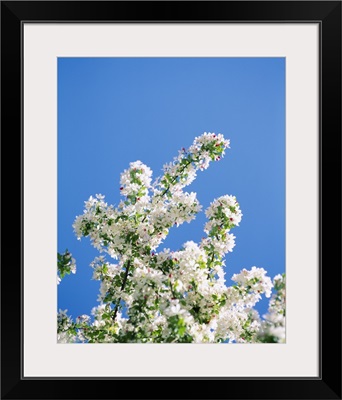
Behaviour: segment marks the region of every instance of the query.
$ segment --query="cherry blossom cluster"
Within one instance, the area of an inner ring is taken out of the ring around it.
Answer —
[[[91,264],[94,280],[100,280],[99,305],[91,310],[92,317],[84,315],[71,319],[66,310],[58,312],[58,342],[107,343],[239,343],[261,341],[259,333],[268,329],[253,308],[263,295],[271,298],[272,288],[280,282],[278,278],[273,283],[263,268],[253,267],[249,270],[244,269],[238,274],[233,275],[234,286],[226,286],[224,256],[233,250],[236,238],[230,231],[241,223],[242,215],[236,196],[227,195],[216,198],[204,212],[208,220],[204,227],[205,236],[199,244],[188,240],[177,252],[169,249],[157,250],[171,228],[193,220],[202,208],[194,192],[186,192],[182,190],[195,179],[197,171],[206,170],[211,162],[221,160],[230,143],[223,134],[205,133],[195,139],[188,149],[182,148],[171,163],[164,165],[164,175],[152,182],[152,170],[140,161],[130,163],[129,168],[121,174],[119,191],[124,198],[116,208],[106,203],[103,195],[99,194],[85,202],[84,213],[76,218],[73,227],[77,238],[89,237],[91,244],[101,253]],[[272,296],[269,314],[276,314],[284,305]]]
[[[263,317],[260,330],[258,333],[259,341],[266,342],[281,343],[285,343],[285,328],[286,306],[286,298],[285,287],[286,289],[285,273],[276,275],[273,279],[274,292],[270,300],[269,305],[268,311]]]
[[[75,274],[76,272],[76,262],[71,253],[67,250],[63,253],[57,253],[57,284],[59,284],[64,277],[65,275],[69,275],[71,273]]]

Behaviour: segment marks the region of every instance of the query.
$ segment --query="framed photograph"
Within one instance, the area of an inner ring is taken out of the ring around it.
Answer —
[[[1,399],[91,398],[314,399],[341,399],[341,283],[340,224],[341,196],[341,1],[226,1],[214,2],[74,1],[2,1],[1,6],[2,46],[2,75],[3,221],[1,277],[1,346],[2,354]],[[20,237],[15,238],[7,231],[19,214]],[[151,380],[170,387],[151,391]],[[15,178],[21,183],[17,196],[12,195]],[[12,147],[19,155],[13,159]]]

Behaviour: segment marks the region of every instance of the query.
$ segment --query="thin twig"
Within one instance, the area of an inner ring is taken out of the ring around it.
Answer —
[[[127,263],[127,265],[124,278],[122,284],[120,291],[122,292],[124,290],[127,280],[129,270],[131,261],[129,260]],[[112,318],[114,321],[116,318],[117,314],[119,305],[121,301],[121,297],[120,297],[117,302],[115,307],[114,314]]]

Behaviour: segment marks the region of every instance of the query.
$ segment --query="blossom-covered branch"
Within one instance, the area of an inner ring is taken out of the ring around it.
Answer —
[[[263,268],[252,267],[249,271],[245,269],[232,277],[236,284],[228,287],[225,280],[225,255],[233,250],[236,238],[230,231],[239,225],[243,216],[235,195],[225,195],[215,199],[205,211],[208,220],[204,227],[205,236],[199,244],[189,240],[177,251],[157,250],[172,227],[191,222],[202,208],[194,192],[185,192],[184,188],[195,179],[197,172],[207,169],[211,161],[221,160],[230,144],[221,134],[205,133],[196,138],[188,149],[182,148],[171,163],[164,165],[164,174],[152,183],[152,171],[140,161],[130,163],[129,168],[120,175],[120,193],[124,198],[116,208],[106,203],[103,195],[99,194],[86,200],[83,214],[77,217],[73,225],[77,238],[89,237],[92,245],[102,253],[92,262],[93,278],[101,282],[98,299],[100,304],[92,309],[93,318],[84,315],[72,320],[65,310],[60,310],[58,317],[58,338],[59,342],[114,343],[180,343],[257,342],[260,338],[259,333],[267,328],[264,322],[257,318],[257,313],[253,308],[263,295],[271,297],[273,284]]]
[[[75,274],[76,272],[76,262],[71,253],[66,249],[65,252],[61,253],[57,253],[57,284],[59,284],[63,278],[71,273]]]

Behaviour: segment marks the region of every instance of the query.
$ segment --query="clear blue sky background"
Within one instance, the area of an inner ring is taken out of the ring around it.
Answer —
[[[152,169],[155,177],[161,175],[163,164],[172,160],[180,148],[190,146],[195,138],[205,132],[221,133],[232,142],[222,161],[212,163],[208,169],[198,173],[197,178],[186,190],[196,192],[203,209],[194,221],[172,228],[168,237],[159,249],[166,247],[176,250],[187,240],[201,241],[205,221],[204,209],[217,197],[227,194],[235,195],[239,201],[243,216],[240,226],[231,231],[236,237],[236,247],[226,258],[226,272],[227,284],[231,284],[230,277],[244,268],[263,267],[272,277],[285,271],[285,58],[58,58],[58,251],[63,252],[67,247],[77,261],[77,274],[64,277],[58,288],[58,308],[67,309],[73,318],[83,314],[90,314],[91,308],[97,305],[99,282],[92,280],[92,268],[88,265],[99,253],[91,246],[88,238],[76,239],[72,227],[75,217],[83,213],[84,201],[98,193],[103,194],[108,203],[116,205],[120,202],[119,184],[120,174],[132,161],[140,160]],[[267,311],[267,298],[256,307],[262,315]]]

